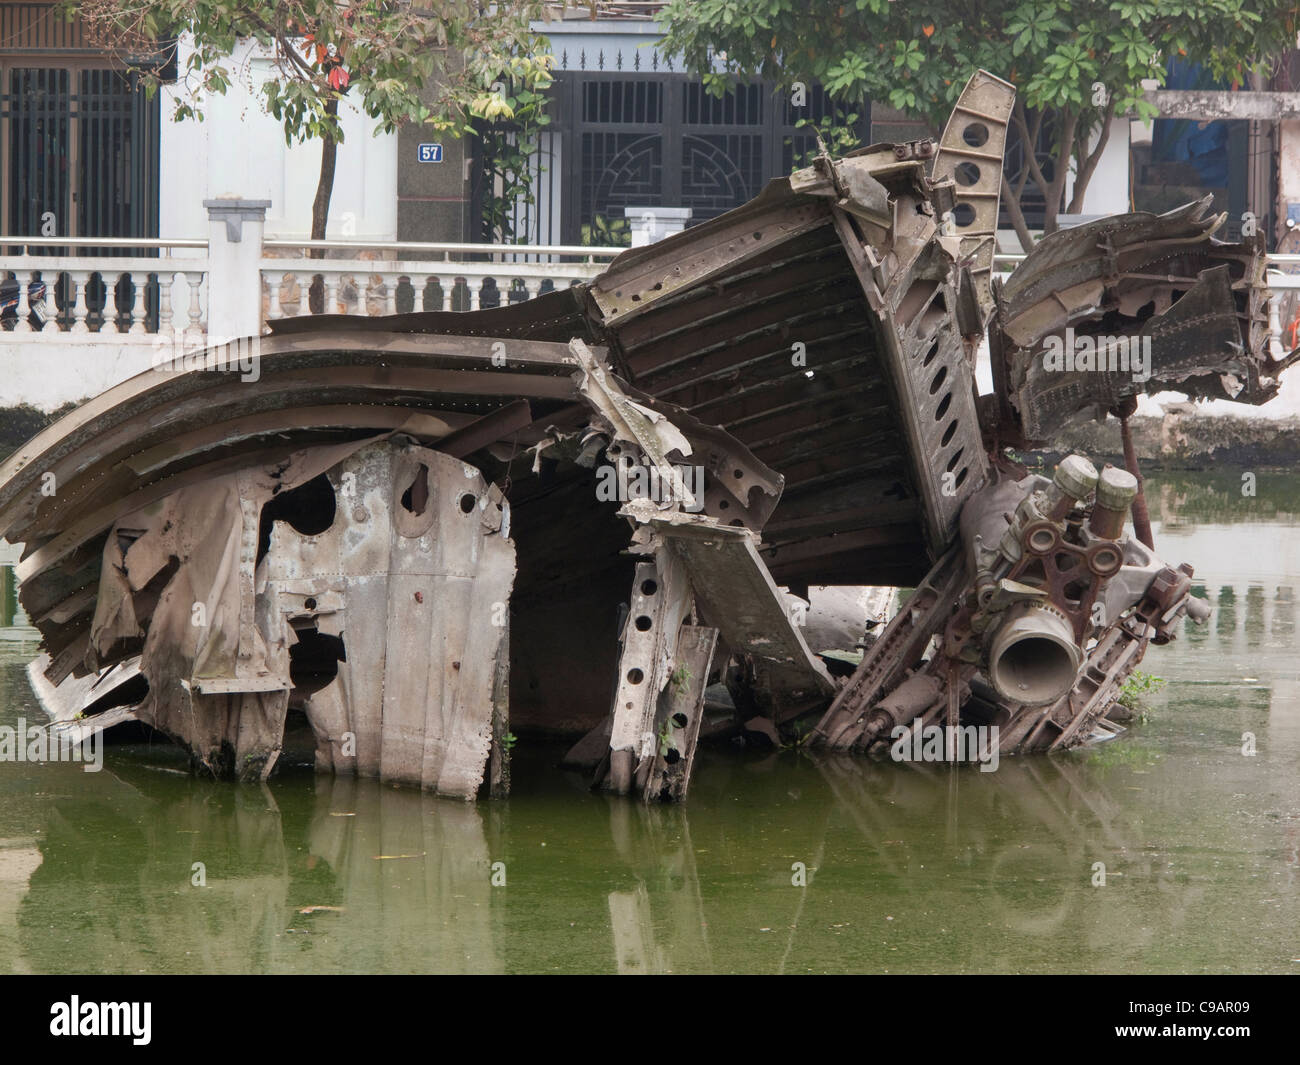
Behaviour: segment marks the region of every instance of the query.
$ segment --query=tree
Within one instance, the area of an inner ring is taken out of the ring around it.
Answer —
[[[668,25],[665,48],[681,53],[718,93],[736,76],[764,76],[787,88],[796,82],[818,82],[836,98],[855,105],[870,99],[885,101],[928,124],[937,135],[970,74],[981,67],[1016,84],[1018,90],[1013,122],[1026,148],[1022,170],[1003,181],[1003,203],[1024,246],[1034,243],[1019,199],[1031,184],[1046,201],[1044,233],[1054,232],[1061,209],[1077,213],[1107,142],[1111,117],[1130,113],[1149,120],[1156,109],[1143,98],[1143,79],[1164,83],[1166,61],[1175,56],[1203,65],[1214,75],[1240,86],[1252,74],[1268,73],[1273,58],[1295,47],[1299,6],[1292,0],[874,0],[809,3],[804,0],[671,0],[659,18]],[[1050,143],[1050,161],[1034,157],[1041,135]],[[1063,202],[1069,173],[1076,175],[1068,205]]]
[[[173,0],[68,0],[67,6],[80,15],[95,44],[125,58],[156,52],[159,42],[186,38],[193,47],[178,74],[173,119],[202,119],[204,95],[225,93],[232,82],[231,57],[240,40],[252,39],[273,55],[277,74],[260,87],[265,108],[282,124],[287,145],[315,138],[323,142],[320,173],[312,214],[311,239],[325,238],[338,144],[344,140],[337,107],[348,94],[378,123],[376,132],[391,132],[406,122],[428,123],[437,131],[465,137],[480,123],[512,118],[520,96],[528,107],[550,83],[548,45],[529,25],[549,17],[545,2],[506,0],[492,3],[457,0]],[[145,90],[153,94],[162,82],[156,67],[140,67]],[[438,92],[432,104],[426,102],[423,89],[436,81]]]

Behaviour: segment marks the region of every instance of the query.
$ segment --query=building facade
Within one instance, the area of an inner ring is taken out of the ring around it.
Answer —
[[[621,244],[629,240],[628,210],[689,209],[692,224],[744,202],[807,155],[816,141],[800,120],[848,122],[849,113],[810,85],[800,107],[770,84],[747,83],[716,99],[663,48],[652,4],[605,4],[594,21],[587,13],[537,25],[549,38],[557,69],[547,126],[533,160],[529,199],[512,205],[502,226],[485,223],[485,206],[502,186],[483,140],[453,141],[414,126],[376,136],[376,123],[346,99],[339,112],[346,137],[339,148],[327,237],[367,241],[517,242],[539,244]],[[180,85],[147,99],[134,72],[93,47],[79,22],[64,22],[53,3],[0,1],[0,222],[10,236],[192,238],[205,232],[204,200],[229,195],[268,200],[267,237],[293,239],[308,237],[319,168],[320,144],[286,145],[280,124],[261,107],[259,85],[274,74],[274,58],[249,42],[229,57],[233,82],[227,94],[203,99],[204,122],[170,120]],[[1118,117],[1082,209],[1085,216],[1136,209],[1158,211],[1208,192],[1229,216],[1229,237],[1252,212],[1273,246],[1292,251],[1300,221],[1300,193],[1286,163],[1300,151],[1298,122],[1156,120],[1153,126]],[[913,139],[931,132],[885,105],[857,107],[853,125],[863,142]],[[161,64],[164,77],[175,78],[189,54],[185,41],[137,62]],[[1294,91],[1300,61],[1293,54],[1267,88]],[[1012,133],[1007,150],[1007,170],[1018,170],[1028,149]],[[1174,68],[1170,84],[1199,86],[1198,72]],[[1041,219],[1043,205],[1029,197],[1021,201],[1032,229]],[[1051,165],[1044,143],[1033,147],[1042,166]],[[1004,219],[1004,250],[1018,250]]]

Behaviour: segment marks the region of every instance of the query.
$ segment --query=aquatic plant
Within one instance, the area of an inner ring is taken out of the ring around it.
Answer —
[[[1149,698],[1167,683],[1165,679],[1142,671],[1135,671],[1127,679],[1121,689],[1117,701],[1137,716],[1140,722],[1145,723],[1149,709]]]

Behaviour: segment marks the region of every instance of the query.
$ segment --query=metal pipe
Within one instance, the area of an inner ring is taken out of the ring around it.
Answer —
[[[1110,540],[1118,540],[1122,534],[1124,522],[1132,506],[1135,510],[1140,484],[1135,476],[1107,464],[1099,478],[1096,502],[1089,517],[1089,529],[1094,535]]]
[[[1148,510],[1143,490],[1143,480],[1139,471],[1136,454],[1129,426],[1128,415],[1124,414],[1120,419],[1121,436],[1126,466],[1137,482],[1137,491],[1131,505],[1134,530],[1139,541],[1149,548],[1154,549],[1154,545]]]
[[[988,676],[996,691],[1009,702],[1031,706],[1055,702],[1073,687],[1084,655],[1075,642],[1071,626],[1062,614],[1047,604],[1034,602],[1011,608],[990,644]]]

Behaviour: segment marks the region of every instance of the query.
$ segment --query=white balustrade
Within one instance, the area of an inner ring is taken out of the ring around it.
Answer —
[[[176,273],[159,273],[159,306],[158,329],[159,334],[168,336],[173,334],[172,290],[175,283]]]
[[[382,316],[407,311],[452,311],[491,304],[493,294],[503,303],[596,276],[619,249],[525,246],[321,243],[330,258],[312,259],[304,254],[318,245],[263,240],[262,203],[213,201],[209,206],[209,233],[203,240],[0,236],[0,359],[4,360],[6,399],[51,409],[98,393],[133,375],[161,367],[160,355],[204,348],[221,334],[244,335],[257,329],[257,323],[312,314],[313,278],[324,281],[317,293],[329,313]]]
[[[266,320],[312,314],[307,302],[291,297],[294,283],[309,290],[314,274],[324,279],[326,313],[371,316],[397,314],[404,310],[426,311],[481,308],[490,292],[500,306],[522,291],[529,300],[539,295],[546,280],[558,289],[596,275],[605,267],[601,264],[446,264],[446,271],[432,272],[428,263],[409,262],[381,263],[346,260],[301,260],[264,259],[261,267],[265,286],[271,295],[266,302]]]
[[[73,316],[74,320],[69,332],[76,334],[84,334],[90,332],[87,322],[88,311],[87,298],[87,289],[91,276],[91,271],[81,270],[72,270],[67,273],[72,286]]]
[[[17,283],[17,298],[15,332],[20,333],[33,332],[29,320],[31,312],[29,301],[30,279],[20,277]]]
[[[115,336],[119,341],[173,331],[175,299],[174,286],[180,284],[187,292],[181,305],[189,305],[189,328],[203,332],[202,309],[207,272],[202,259],[21,256],[0,259],[0,278],[7,278],[5,292],[17,295],[12,330],[1,336],[17,334],[32,342],[61,341],[72,335],[89,335],[105,340]],[[157,308],[150,308],[149,292],[156,276]],[[118,285],[124,278],[123,293],[123,304],[118,303]],[[97,290],[99,297],[92,306],[92,292]]]

